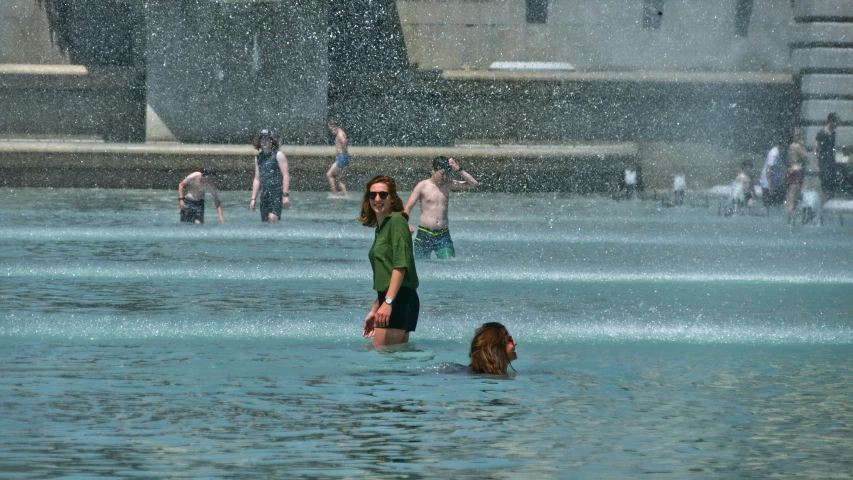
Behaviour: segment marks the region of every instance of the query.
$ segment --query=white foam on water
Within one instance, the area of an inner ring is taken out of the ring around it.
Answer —
[[[853,274],[826,274],[822,272],[785,273],[771,274],[764,272],[751,273],[677,272],[662,270],[637,273],[570,271],[554,271],[546,269],[521,269],[510,266],[505,268],[493,267],[474,269],[467,268],[466,264],[450,261],[447,268],[431,269],[421,269],[419,276],[422,280],[460,280],[510,282],[524,281],[573,282],[647,282],[651,281],[702,282],[752,282],[796,284],[844,284],[853,283]],[[77,266],[73,265],[32,266],[22,265],[6,267],[0,271],[0,276],[13,277],[142,279],[187,279],[187,270],[185,266],[164,267],[151,267],[134,263],[125,265],[110,264]],[[352,264],[337,265],[331,264],[319,269],[313,267],[263,268],[248,268],[244,265],[215,267],[208,267],[193,274],[193,280],[363,280],[369,277],[369,265],[365,260],[363,268],[352,268]]]
[[[460,342],[464,346],[478,326],[487,321],[503,322],[519,342],[519,352],[537,345],[572,342],[585,343],[610,342],[651,342],[790,345],[795,344],[853,344],[853,326],[844,324],[827,325],[819,322],[794,323],[778,322],[756,323],[743,319],[726,322],[712,321],[646,322],[633,319],[597,318],[566,318],[559,321],[531,322],[516,318],[510,311],[504,316],[485,318],[453,318],[451,322],[424,318],[411,339],[415,344],[436,341]],[[115,339],[169,339],[196,338],[269,339],[288,339],[324,343],[370,343],[361,337],[361,324],[357,316],[342,319],[298,318],[279,316],[274,318],[240,317],[226,321],[191,319],[179,322],[110,315],[102,316],[68,314],[62,315],[21,317],[11,314],[0,326],[0,337],[32,337],[78,339],[91,341]],[[433,358],[428,353],[407,355],[414,358]]]

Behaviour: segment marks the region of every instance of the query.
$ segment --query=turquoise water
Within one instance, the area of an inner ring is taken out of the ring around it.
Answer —
[[[0,472],[4,478],[90,478],[94,477],[243,478],[625,478],[764,478],[772,475],[851,478],[853,439],[853,229],[828,220],[824,226],[789,226],[785,215],[718,217],[716,207],[662,208],[654,202],[617,202],[599,197],[465,193],[452,198],[451,229],[459,257],[448,262],[420,262],[422,318],[409,346],[376,351],[360,335],[362,320],[373,298],[366,254],[373,231],[357,224],[358,202],[326,199],[326,193],[293,193],[294,206],[278,226],[262,225],[256,212],[246,211],[248,192],[224,192],[226,224],[179,225],[174,191],[4,189],[0,191]],[[519,344],[515,372],[505,379],[461,373],[472,333],[480,323],[503,321]]]

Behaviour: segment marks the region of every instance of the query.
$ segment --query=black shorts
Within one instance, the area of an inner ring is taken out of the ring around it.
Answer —
[[[262,190],[259,195],[260,199],[260,213],[262,222],[268,222],[270,212],[280,219],[281,219],[282,204],[282,190],[270,191]]]
[[[204,200],[192,200],[184,198],[184,204],[185,208],[180,211],[180,221],[183,222],[193,223],[197,221],[204,224]]]
[[[406,287],[400,287],[392,305],[392,310],[387,327],[380,328],[391,328],[403,330],[407,332],[415,331],[419,314],[419,299],[416,290]],[[378,299],[380,306],[384,303],[386,292],[377,292]]]

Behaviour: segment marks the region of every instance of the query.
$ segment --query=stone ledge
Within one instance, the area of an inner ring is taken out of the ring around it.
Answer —
[[[133,67],[87,67],[82,65],[36,64],[0,64],[0,87],[4,88],[33,90],[44,89],[122,89],[146,84],[144,73]]]
[[[221,176],[217,182],[223,190],[249,189],[253,173],[255,149],[248,145],[211,145],[159,143],[125,144],[80,141],[76,142],[7,140],[0,143],[0,185],[9,186],[97,187],[110,188],[174,188],[187,173],[205,167],[217,168]],[[452,156],[484,182],[484,189],[498,191],[599,191],[608,187],[616,172],[637,164],[638,146],[632,143],[593,145],[462,145],[455,147],[350,147],[353,163],[346,170],[346,181],[355,186],[380,173],[392,175],[409,188],[417,181],[428,177],[432,158],[439,155]],[[325,175],[334,158],[334,148],[330,146],[299,146],[285,145],[280,148],[288,157],[294,190],[324,190],[327,186]]]
[[[789,74],[782,74],[751,72],[652,72],[648,71],[622,72],[591,71],[583,72],[529,71],[454,70],[443,70],[440,75],[442,79],[460,81],[470,80],[487,81],[524,82],[609,82],[644,83],[703,84],[707,83],[726,84],[793,84],[793,76]]]

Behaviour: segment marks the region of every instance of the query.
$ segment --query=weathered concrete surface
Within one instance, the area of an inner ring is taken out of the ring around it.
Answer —
[[[93,66],[58,64],[53,65],[31,64],[0,64],[0,112],[6,112],[0,119],[0,134],[71,135],[97,135],[105,139],[119,141],[139,140],[145,138],[145,73],[134,66]]]
[[[788,2],[773,0],[755,0],[748,23],[748,37],[736,36],[737,10],[734,1],[696,1],[662,2],[662,20],[658,29],[643,28],[643,2],[636,0],[548,0],[546,23],[527,23],[525,0],[493,0],[486,2],[459,0],[426,1],[422,0],[396,0],[410,62],[424,69],[487,69],[493,61],[555,61],[572,63],[578,70],[593,71],[634,70],[657,71],[738,71],[788,72],[788,28],[793,22],[793,13]]]
[[[21,0],[11,1],[5,0],[0,3],[0,63],[45,64],[69,64],[68,56],[63,54],[51,43],[48,22],[44,12],[35,0]]]
[[[262,128],[272,128],[288,143],[316,144],[326,140],[328,63],[327,2],[322,0],[259,2],[237,2],[150,0],[146,4],[147,49],[146,53],[148,102],[175,136],[184,142],[214,143],[247,141]]]

